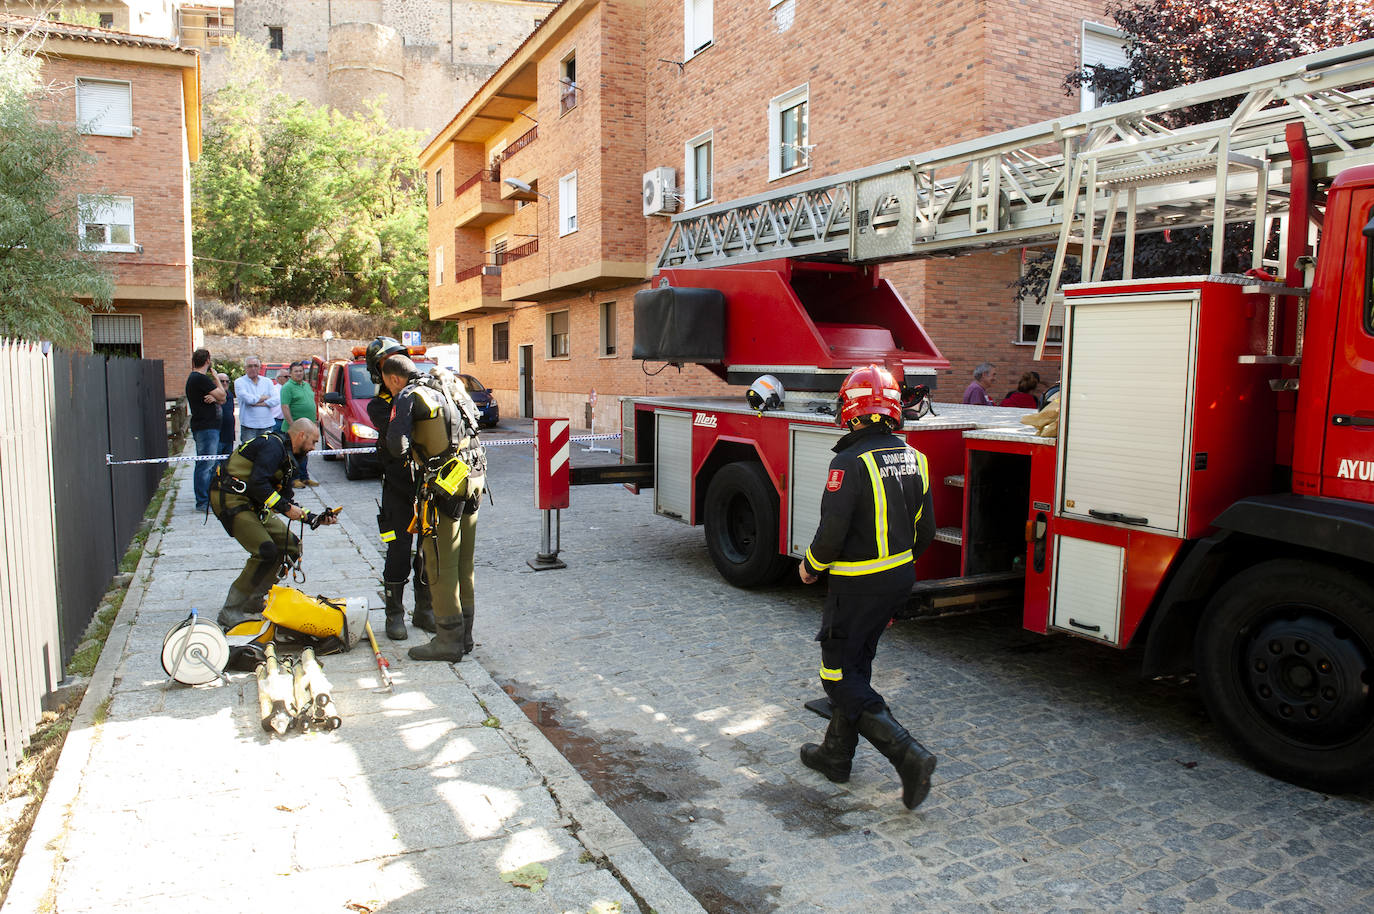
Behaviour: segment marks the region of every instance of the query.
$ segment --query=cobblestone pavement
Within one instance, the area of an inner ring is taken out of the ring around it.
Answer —
[[[715,912],[930,911],[1215,911],[1342,912],[1374,910],[1374,796],[1325,796],[1273,780],[1253,770],[1214,732],[1192,687],[1139,681],[1138,658],[1067,638],[1033,636],[1008,614],[897,624],[880,643],[874,681],[900,718],[940,759],[930,798],[913,813],[903,809],[891,767],[870,746],[861,745],[849,785],[834,785],[798,763],[798,745],[819,738],[825,723],[801,706],[818,695],[816,631],[823,591],[795,584],[744,592],[722,582],[709,561],[701,530],[653,515],[651,499],[611,486],[576,488],[562,519],[563,571],[532,572],[526,563],[538,549],[538,512],[531,506],[532,453],[527,446],[491,449],[495,505],[483,506],[479,529],[477,660],[514,696],[615,810],[707,909]],[[333,488],[370,513],[376,481],[343,484],[338,464],[311,463],[341,478]],[[574,449],[575,464],[609,460]]]

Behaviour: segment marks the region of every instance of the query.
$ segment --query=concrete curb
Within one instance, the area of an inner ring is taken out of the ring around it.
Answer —
[[[642,904],[658,914],[705,914],[704,909],[617,815],[597,796],[590,786],[478,663],[465,661],[454,666],[460,677],[489,712],[500,720],[500,728],[512,739],[523,756],[540,774],[561,809],[574,823],[576,837],[593,855],[605,860],[612,871]]]
[[[31,912],[56,909],[56,900],[52,893],[58,872],[65,863],[64,850],[68,818],[81,790],[84,774],[99,732],[95,722],[97,710],[112,696],[116,672],[122,662],[162,541],[162,530],[176,500],[176,488],[193,464],[179,465],[145,545],[144,550],[100,656],[61,753],[58,764],[24,848],[3,907],[4,911]]]

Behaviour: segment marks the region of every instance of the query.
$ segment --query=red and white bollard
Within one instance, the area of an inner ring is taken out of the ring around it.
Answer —
[[[535,570],[564,569],[567,565],[558,558],[561,535],[561,509],[569,506],[570,424],[569,419],[535,418],[535,506],[542,511],[540,552],[526,563]]]

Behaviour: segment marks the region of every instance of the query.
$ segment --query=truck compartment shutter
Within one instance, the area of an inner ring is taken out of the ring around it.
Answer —
[[[634,295],[634,336],[632,358],[653,361],[711,363],[723,361],[725,356],[725,298],[718,289],[665,287],[639,291]]]
[[[1117,644],[1125,551],[1122,547],[1059,535],[1056,539],[1056,571],[1053,613],[1054,628]]]
[[[820,518],[820,506],[830,462],[834,455],[832,449],[844,430],[837,428],[794,426],[791,430],[791,446],[788,489],[788,533],[789,555],[802,557],[814,537]]]
[[[1185,497],[1185,455],[1188,444],[1195,298],[1138,299],[1071,302],[1071,336],[1062,424],[1062,477],[1060,514],[1095,521],[1117,521],[1154,530],[1178,534]]]
[[[658,411],[656,415],[655,468],[655,513],[692,523],[692,467],[691,463],[692,414],[673,411]]]

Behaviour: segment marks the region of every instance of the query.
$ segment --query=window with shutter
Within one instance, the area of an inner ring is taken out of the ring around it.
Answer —
[[[548,314],[547,318],[548,336],[548,358],[563,358],[569,356],[569,313],[566,309]]]
[[[77,78],[77,120],[80,131],[86,134],[127,137],[133,136],[133,126],[130,82]]]
[[[1125,33],[1117,29],[1097,23],[1085,21],[1083,25],[1082,40],[1082,67],[1101,66],[1111,68],[1122,68],[1128,65],[1129,59],[1126,52],[1127,43]],[[1087,111],[1100,106],[1092,87],[1084,86],[1081,90],[1081,110]]]
[[[684,0],[684,56],[688,59],[710,46],[713,41],[713,0]]]
[[[123,355],[137,358],[142,356],[142,319],[141,315],[113,314],[91,314],[91,325],[92,348],[94,352],[111,355]]]
[[[569,234],[577,230],[577,173],[574,172],[560,179],[559,186],[559,236]]]

